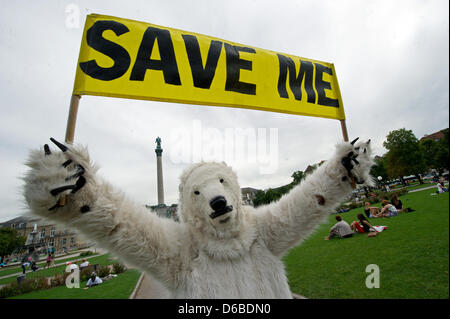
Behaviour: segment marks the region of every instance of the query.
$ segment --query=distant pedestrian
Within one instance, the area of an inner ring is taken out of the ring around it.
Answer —
[[[46,259],[46,267],[49,268],[50,268],[50,267],[52,263],[52,258],[50,253],[49,253]]]

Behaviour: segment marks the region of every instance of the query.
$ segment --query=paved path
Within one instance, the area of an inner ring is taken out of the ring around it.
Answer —
[[[157,280],[146,274],[142,273],[142,274],[136,286],[135,290],[130,297],[130,299],[168,299],[170,295],[168,290],[159,282]]]
[[[424,190],[429,189],[435,188],[433,189],[437,190],[437,186],[435,185],[431,186],[430,186],[418,189],[410,190],[409,193],[411,193]],[[446,184],[447,186],[448,188],[448,184]]]
[[[136,286],[135,291],[131,294],[130,299],[166,299],[170,298],[170,294],[168,290],[160,283],[149,275],[142,273],[142,274]],[[303,296],[293,293],[293,299],[308,299]]]

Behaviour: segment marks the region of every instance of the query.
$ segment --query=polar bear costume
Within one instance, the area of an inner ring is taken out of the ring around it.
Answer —
[[[148,273],[160,280],[170,290],[172,298],[292,298],[281,257],[291,248],[298,244],[313,231],[344,198],[351,193],[356,184],[369,185],[373,183],[369,173],[373,161],[370,156],[370,141],[357,144],[346,142],[338,144],[334,156],[316,170],[277,202],[256,208],[241,205],[241,193],[236,174],[225,163],[199,163],[188,168],[181,176],[178,212],[181,222],[159,217],[140,205],[132,202],[122,193],[98,176],[96,166],[91,162],[86,147],[65,145],[51,139],[63,151],[53,152],[44,144],[44,149],[31,151],[27,164],[30,168],[25,177],[24,196],[32,213],[78,230],[131,265]]]

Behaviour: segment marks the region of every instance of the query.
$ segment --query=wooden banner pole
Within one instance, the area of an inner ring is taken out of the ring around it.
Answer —
[[[73,144],[74,138],[75,128],[78,109],[79,103],[81,96],[77,95],[72,95],[71,99],[70,104],[69,114],[67,123],[65,141],[66,143]]]
[[[344,120],[340,120],[342,132],[344,141],[348,142],[349,141],[347,129],[345,119]]]

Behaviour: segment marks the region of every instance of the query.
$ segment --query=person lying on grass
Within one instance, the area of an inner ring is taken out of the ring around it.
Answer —
[[[351,229],[355,232],[364,233],[368,233],[367,237],[374,237],[378,234],[377,233],[382,231],[388,227],[384,226],[373,226],[371,225],[363,214],[358,214],[357,217],[359,221],[353,221],[351,225],[350,224]]]
[[[100,284],[103,282],[102,279],[99,278],[95,272],[93,272],[87,283],[85,288],[82,289],[87,289]]]
[[[342,220],[341,215],[340,217],[339,215],[334,218],[338,221],[330,230],[330,234],[323,239],[328,240],[333,237],[346,238],[352,237],[354,232],[352,230],[349,225],[346,221]]]

